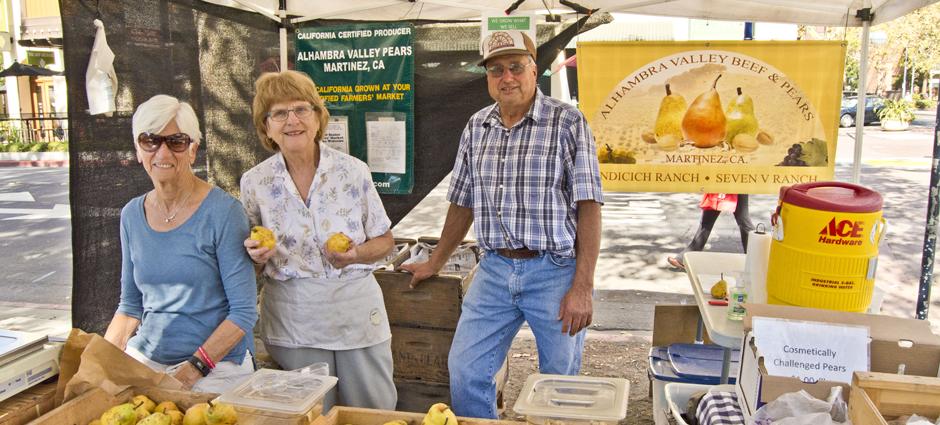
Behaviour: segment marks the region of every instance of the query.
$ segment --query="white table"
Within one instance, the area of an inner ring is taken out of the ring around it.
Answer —
[[[719,275],[723,273],[731,288],[735,279],[743,272],[745,265],[745,254],[711,252],[686,252],[684,256],[684,261],[703,324],[711,340],[723,348],[723,360],[720,384],[726,384],[728,380],[731,350],[740,347],[743,339],[743,321],[735,321],[727,319],[727,306],[715,306],[707,303],[712,299],[709,291]],[[700,282],[701,276],[707,276],[710,281]]]

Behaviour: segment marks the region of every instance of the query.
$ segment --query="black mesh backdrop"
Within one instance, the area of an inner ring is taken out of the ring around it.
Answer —
[[[278,69],[278,37],[275,23],[261,15],[189,0],[60,0],[65,46],[66,75],[69,83],[70,190],[73,254],[73,326],[92,332],[103,332],[116,308],[120,292],[120,262],[119,217],[121,208],[132,198],[152,189],[152,183],[134,156],[130,118],[136,105],[156,94],[166,93],[192,103],[202,124],[205,138],[197,165],[197,174],[236,196],[241,174],[270,155],[260,147],[250,118],[254,80],[263,72]],[[477,63],[478,24],[415,22],[415,187],[411,195],[382,195],[382,199],[393,223],[397,223],[451,171],[459,137],[470,115],[490,102],[484,76]],[[110,117],[88,115],[84,79],[94,35],[93,21],[97,16],[104,22],[110,47],[116,55],[115,67],[119,80],[117,91],[118,112]],[[555,54],[575,35],[580,23],[555,37],[549,27],[539,29],[539,72],[547,68]],[[342,22],[314,21],[303,25],[328,25]]]

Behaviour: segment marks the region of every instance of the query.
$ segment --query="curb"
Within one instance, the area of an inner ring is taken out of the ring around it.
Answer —
[[[69,160],[0,160],[0,167],[55,167],[59,168],[64,167],[69,167]]]

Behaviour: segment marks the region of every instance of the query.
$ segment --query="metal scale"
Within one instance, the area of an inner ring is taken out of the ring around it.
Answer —
[[[49,339],[47,335],[42,334],[13,331],[0,329],[0,402],[5,400],[59,373],[59,355],[62,345],[58,343],[48,343]]]

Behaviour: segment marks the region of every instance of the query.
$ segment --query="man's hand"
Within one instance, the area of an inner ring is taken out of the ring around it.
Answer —
[[[260,242],[249,238],[244,241],[244,245],[248,254],[253,262],[258,265],[265,264],[275,253],[277,249],[273,249],[262,247]]]
[[[412,274],[413,276],[409,286],[413,289],[422,281],[438,273],[438,270],[436,270],[431,266],[430,262],[422,262],[420,263],[416,263],[404,264],[400,266],[400,269]]]
[[[573,282],[572,286],[562,299],[559,312],[559,319],[562,323],[562,333],[567,333],[571,336],[575,335],[581,330],[585,328],[591,324],[593,312],[592,305],[592,285],[582,285],[577,282]]]

